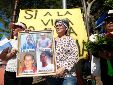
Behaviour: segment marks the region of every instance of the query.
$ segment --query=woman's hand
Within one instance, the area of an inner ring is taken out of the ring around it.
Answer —
[[[8,54],[9,48],[9,47],[5,49],[1,52],[0,57],[1,60],[4,60],[7,54]]]
[[[56,72],[56,76],[63,76],[65,72],[65,68],[63,67],[59,68],[58,68]]]
[[[32,30],[29,29],[25,29],[25,32],[28,33]]]
[[[13,57],[15,57],[18,51],[16,50],[18,49],[12,49],[9,53],[9,47],[5,49],[4,49],[0,55],[0,59],[4,61],[7,61]]]
[[[8,60],[12,58],[12,57],[16,57],[17,51],[18,53],[17,49],[12,49],[11,52],[6,55],[6,60]]]

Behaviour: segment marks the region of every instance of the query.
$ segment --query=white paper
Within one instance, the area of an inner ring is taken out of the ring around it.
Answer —
[[[4,49],[9,47],[11,50],[12,46],[9,40],[8,40],[4,35],[0,41],[0,54]]]

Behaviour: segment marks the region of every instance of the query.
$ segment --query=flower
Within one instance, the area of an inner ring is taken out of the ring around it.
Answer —
[[[105,33],[101,34],[92,34],[89,38],[89,42],[88,40],[85,44],[87,51],[89,51],[94,55],[98,56],[98,54],[101,50],[102,51],[106,52],[104,51],[112,52],[113,50],[113,32],[108,33],[104,34]],[[102,53],[103,52],[101,52],[101,53]]]
[[[92,42],[96,42],[97,40],[97,34],[92,34],[89,38],[90,41]]]

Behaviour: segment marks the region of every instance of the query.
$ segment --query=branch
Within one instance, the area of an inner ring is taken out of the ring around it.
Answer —
[[[91,5],[97,0],[92,0],[94,1],[91,1],[90,5]]]
[[[92,0],[94,1],[89,2],[91,3],[87,2],[88,7],[87,8],[87,14],[89,18],[90,13],[90,9],[92,5],[96,0]]]

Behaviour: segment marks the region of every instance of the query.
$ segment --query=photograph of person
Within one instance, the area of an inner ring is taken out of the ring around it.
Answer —
[[[26,52],[35,51],[36,47],[36,42],[34,38],[36,37],[36,34],[32,34],[24,33],[24,34],[20,36],[22,36],[21,39],[22,37],[21,42],[21,47],[22,45],[21,49],[21,52]],[[24,38],[24,36],[25,36],[25,37]]]
[[[39,49],[46,48],[51,48],[52,46],[52,42],[50,38],[48,38],[46,33],[40,33],[40,36],[38,40],[37,46]]]
[[[40,63],[38,68],[38,72],[53,72],[54,70],[54,65],[52,59],[53,56],[52,55],[49,51],[42,51],[40,55]],[[37,66],[38,66],[38,65],[37,64]]]
[[[35,74],[37,72],[37,68],[35,64],[35,60],[33,54],[27,53],[23,56],[23,61],[24,59],[23,64],[22,68],[20,65],[20,72],[23,74]]]

